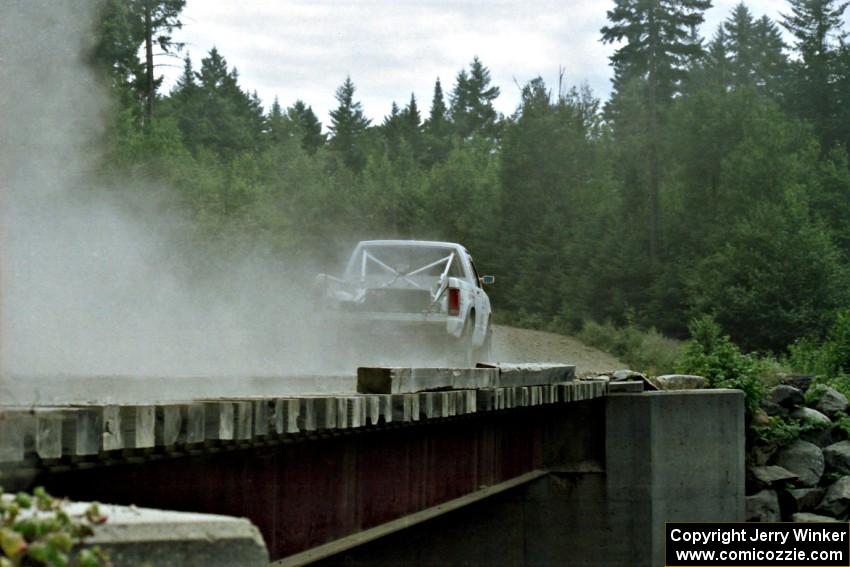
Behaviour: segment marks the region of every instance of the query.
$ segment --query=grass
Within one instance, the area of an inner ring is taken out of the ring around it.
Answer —
[[[633,369],[652,375],[657,375],[674,372],[684,350],[683,342],[663,336],[654,329],[643,330],[631,325],[623,327],[616,327],[608,322],[602,324],[587,320],[577,335],[578,339],[590,346],[615,355]]]

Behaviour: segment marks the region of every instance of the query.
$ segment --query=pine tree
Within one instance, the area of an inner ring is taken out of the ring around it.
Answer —
[[[278,97],[275,96],[267,118],[268,128],[268,138],[272,143],[279,144],[287,141],[292,133],[291,122],[284,113],[280,105]]]
[[[435,83],[434,92],[429,117],[427,124],[431,127],[435,127],[440,124],[446,123],[448,119],[448,110],[445,104],[443,92],[439,76]]]
[[[766,16],[756,20],[744,4],[740,3],[734,8],[732,13],[723,25],[726,32],[727,51],[730,55],[730,75],[732,86],[738,89],[753,89],[777,99],[781,97],[781,90],[784,82],[787,60],[783,52],[785,46],[780,31],[774,22]]]
[[[754,81],[756,88],[773,98],[778,99],[783,96],[788,72],[788,60],[784,52],[786,46],[779,28],[776,23],[767,16],[762,16],[756,23],[754,29],[754,42],[753,51],[755,59],[754,70]]]
[[[382,131],[386,141],[386,151],[391,156],[395,156],[403,135],[403,130],[402,117],[398,106],[394,100],[391,106],[390,114],[385,117],[381,127]]]
[[[719,91],[724,93],[730,88],[731,82],[731,66],[730,55],[728,47],[728,39],[724,25],[719,25],[712,39],[709,43],[705,61],[705,70],[711,82],[719,87]]]
[[[349,76],[345,81],[336,91],[336,96],[339,106],[330,112],[331,122],[329,129],[332,136],[329,143],[330,149],[336,152],[341,156],[344,163],[355,172],[361,172],[366,162],[365,148],[361,145],[371,121],[364,116],[361,103],[354,101],[355,87]]]
[[[814,124],[822,141],[823,151],[828,151],[836,139],[836,121],[840,113],[838,106],[839,96],[837,91],[836,78],[840,73],[836,66],[839,61],[839,47],[847,36],[842,27],[842,17],[850,2],[837,0],[789,0],[792,13],[783,15],[782,25],[795,37],[794,47],[801,59],[795,64],[795,87],[791,101],[792,107],[802,116]]]
[[[172,48],[181,49],[183,44],[175,43],[172,39],[173,31],[182,27],[179,17],[185,5],[186,0],[129,0],[133,11],[141,21],[142,25],[141,35],[143,39],[145,54],[145,114],[148,122],[152,121],[154,104],[157,89],[163,80],[154,76],[154,57],[153,46],[155,42],[163,53],[168,53]]]
[[[411,92],[411,97],[408,104],[401,113],[401,116],[405,137],[409,140],[419,133],[421,125],[421,117],[416,100],[415,95]]]
[[[755,44],[755,21],[750,11],[744,3],[740,2],[736,5],[731,14],[724,23],[728,44],[728,50],[730,54],[730,62],[731,78],[734,85],[738,88],[754,86],[754,78],[755,56],[754,52]]]
[[[610,57],[614,68],[615,95],[629,90],[631,84],[637,82],[646,86],[644,96],[648,116],[646,150],[649,173],[647,190],[649,215],[648,224],[650,261],[657,261],[659,254],[660,167],[659,146],[661,135],[660,115],[662,107],[671,101],[686,74],[686,64],[700,55],[700,44],[694,42],[693,30],[703,22],[703,12],[711,6],[711,0],[616,0],[615,7],[606,13],[611,24],[601,29],[603,43],[626,42]]]
[[[303,101],[299,99],[291,107],[287,109],[287,116],[293,123],[297,124],[300,133],[302,148],[310,154],[315,154],[316,151],[325,144],[325,136],[322,132],[322,125],[316,116],[311,106],[307,106]]]
[[[107,73],[110,78],[113,88],[126,108],[130,108],[140,114],[140,105],[143,90],[144,66],[139,59],[138,54],[140,44],[136,27],[128,4],[123,0],[105,0],[100,7],[99,20],[96,30],[96,42],[92,54],[93,62]]]
[[[266,129],[265,119],[259,98],[256,93],[249,94],[241,90],[238,83],[239,76],[237,69],[229,70],[226,60],[214,46],[206,58],[202,59],[200,71],[195,73],[195,77],[198,82],[198,110],[197,139],[189,140],[191,147],[206,146],[213,149],[223,155],[231,157],[239,152],[257,147]]]
[[[493,106],[493,101],[500,93],[500,89],[496,86],[490,86],[491,80],[489,71],[476,56],[470,66],[469,74],[464,69],[458,73],[455,86],[451,96],[451,114],[456,133],[462,141],[477,136],[493,139],[497,137],[498,131],[497,121],[498,114]]]
[[[424,140],[423,161],[425,165],[430,166],[445,159],[451,147],[451,125],[448,120],[448,110],[446,106],[440,79],[436,78],[429,117],[423,125]]]
[[[110,70],[114,86],[126,91],[125,102],[132,100],[141,106],[136,111],[148,125],[152,119],[154,103],[162,78],[155,75],[154,45],[158,46],[163,55],[182,49],[182,44],[173,41],[173,30],[183,27],[179,17],[185,5],[185,0],[105,0],[101,10],[97,41],[94,51],[94,60]],[[144,61],[140,61],[138,55],[141,49],[144,53]]]
[[[415,157],[420,158],[423,150],[422,129],[421,117],[415,96],[412,92],[409,103],[400,113],[400,118],[401,134],[403,138],[410,147]]]
[[[177,80],[168,100],[169,114],[175,119],[182,134],[185,143],[190,146],[198,139],[198,132],[201,100],[200,99],[200,88],[196,81],[196,76],[189,52],[184,58],[183,72]]]

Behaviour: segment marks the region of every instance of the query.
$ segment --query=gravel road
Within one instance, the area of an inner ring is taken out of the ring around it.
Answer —
[[[628,368],[614,356],[585,345],[573,337],[545,332],[498,325],[493,326],[493,348],[496,361],[507,362],[555,362],[575,364],[578,375]]]

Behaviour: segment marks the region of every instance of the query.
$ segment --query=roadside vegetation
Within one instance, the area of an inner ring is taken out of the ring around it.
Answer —
[[[22,565],[56,567],[106,567],[110,564],[108,556],[98,547],[80,547],[86,538],[92,536],[96,526],[105,522],[107,518],[101,514],[97,504],[90,505],[79,517],[70,515],[65,509],[67,501],[50,496],[43,488],[36,488],[32,493],[20,492],[13,495],[4,495],[0,488],[0,567],[17,567]]]

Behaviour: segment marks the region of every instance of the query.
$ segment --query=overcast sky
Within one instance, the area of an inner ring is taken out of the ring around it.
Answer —
[[[350,2],[323,0],[188,0],[182,19],[185,28],[177,32],[176,39],[185,43],[195,66],[211,47],[216,46],[230,65],[238,69],[242,88],[257,91],[267,109],[276,95],[285,108],[300,98],[313,107],[320,120],[327,126],[328,110],[336,106],[334,94],[347,75],[351,76],[368,117],[379,123],[396,100],[402,107],[414,92],[424,116],[429,108],[435,79],[439,76],[447,94],[458,71],[477,55],[490,70],[494,83],[502,89],[495,107],[506,115],[516,110],[520,86],[540,74],[552,89],[557,89],[559,67],[564,70],[566,86],[587,82],[599,97],[608,98],[611,72],[607,61],[614,47],[600,43],[600,29],[606,22],[606,12],[613,4],[613,0],[525,0],[521,2],[457,0],[363,0]],[[717,25],[726,18],[738,0],[714,0],[714,7],[707,13],[702,35],[710,37]],[[775,0],[749,0],[747,4],[756,17],[766,14],[775,19],[788,8],[786,2]],[[163,68],[168,89],[181,70],[176,60],[174,68]]]

